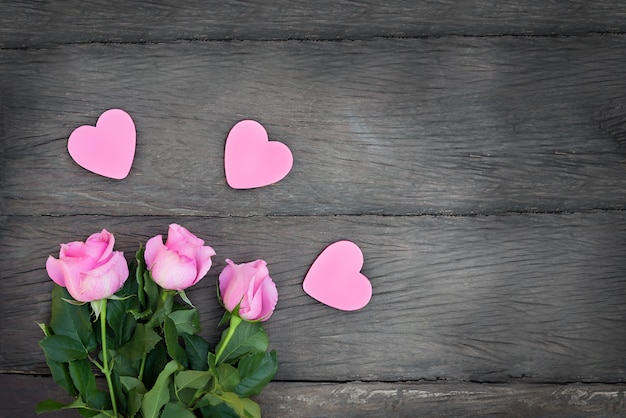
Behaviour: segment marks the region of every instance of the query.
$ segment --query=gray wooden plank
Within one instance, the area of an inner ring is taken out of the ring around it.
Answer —
[[[626,192],[623,139],[626,78],[626,36],[593,36],[557,38],[461,38],[327,42],[284,42],[188,43],[136,45],[73,45],[44,50],[0,50],[0,213],[6,215],[59,214],[246,216],[264,214],[483,214],[512,211],[549,212],[624,208]],[[254,118],[265,124],[271,138],[285,142],[294,151],[295,165],[288,177],[276,185],[259,190],[237,191],[226,186],[223,169],[223,147],[228,131],[239,119]],[[95,123],[98,114],[112,107],[125,108],[135,119],[138,132],[137,156],[129,177],[122,181],[103,179],[75,165],[66,151],[67,137],[76,126]]]
[[[278,381],[364,381],[435,380],[505,382],[523,379],[534,382],[625,382],[626,373],[626,267],[626,211],[578,214],[534,214],[476,217],[384,217],[378,216],[205,218],[117,217],[66,216],[62,217],[3,217],[0,232],[0,343],[0,372],[46,372],[45,363],[37,343],[42,334],[35,323],[48,320],[51,283],[43,268],[48,255],[58,253],[58,243],[81,239],[105,227],[116,235],[118,248],[131,257],[140,242],[165,231],[169,222],[180,222],[212,245],[218,254],[209,276],[187,293],[200,310],[205,337],[216,342],[220,330],[215,328],[222,312],[215,298],[215,281],[227,257],[239,262],[265,258],[280,291],[278,309],[266,326],[273,346],[279,353]],[[325,306],[308,297],[300,286],[309,266],[326,245],[340,239],[350,239],[360,245],[365,255],[364,274],[371,279],[375,295],[364,310],[346,313]]]
[[[182,39],[204,40],[259,39],[360,39],[375,37],[401,37],[459,35],[498,35],[507,34],[526,35],[583,34],[591,32],[625,32],[626,5],[619,0],[550,2],[532,0],[506,1],[483,0],[446,2],[397,0],[383,2],[338,0],[313,2],[299,1],[262,2],[257,0],[232,2],[195,0],[182,2],[145,1],[137,2],[90,0],[82,1],[46,2],[29,0],[17,2],[3,2],[0,6],[0,48],[37,47],[61,43],[92,42],[165,42]]]
[[[388,416],[412,418],[417,417],[475,417],[496,416],[524,418],[544,416],[557,417],[618,417],[625,415],[626,409],[623,399],[625,388],[619,385],[567,385],[563,386],[545,385],[493,385],[462,383],[363,383],[329,384],[273,382],[259,400],[265,417],[381,417]]]
[[[594,384],[590,385],[531,385],[527,384],[499,385],[442,382],[436,383],[364,383],[360,382],[335,384],[321,383],[271,382],[256,399],[260,404],[263,417],[291,417],[296,418],[319,417],[381,417],[385,416],[404,417],[472,417],[501,416],[522,418],[544,416],[569,418],[578,417],[620,417],[626,414],[625,394],[626,390],[623,385]],[[2,416],[11,417],[34,417],[34,407],[38,401],[51,398],[61,400],[68,399],[49,377],[0,374],[0,399],[3,405]],[[68,416],[58,413],[49,413],[49,417]]]

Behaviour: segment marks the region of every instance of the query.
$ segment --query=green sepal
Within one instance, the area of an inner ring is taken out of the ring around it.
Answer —
[[[67,298],[63,297],[62,300],[66,303],[68,303],[75,306],[81,306],[86,304],[88,302],[82,302],[69,298]]]
[[[98,319],[107,300],[105,299],[101,299],[99,300],[91,301],[90,304],[92,310],[96,319]]]
[[[232,315],[229,311],[225,311],[225,312],[220,321],[218,324],[218,327],[222,327],[228,325],[230,321],[230,319]]]
[[[186,294],[184,290],[181,290],[177,292],[178,294],[185,303],[191,307],[195,309],[195,307],[190,300]]]
[[[45,336],[49,336],[52,335],[52,331],[49,329],[47,324],[37,322],[37,324],[43,332]]]

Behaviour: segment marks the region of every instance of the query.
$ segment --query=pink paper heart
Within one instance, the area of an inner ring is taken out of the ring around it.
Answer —
[[[266,186],[277,182],[284,178],[291,170],[293,163],[293,157],[289,148],[283,143],[276,141],[269,141],[265,128],[259,123],[253,120],[242,120],[233,126],[228,135],[225,147],[225,168],[226,180],[229,186],[235,189],[248,189]]]
[[[101,114],[97,121],[95,126],[84,125],[77,128],[70,135],[67,146],[70,155],[78,165],[97,174],[114,179],[124,179],[129,173],[134,159],[136,144],[136,132],[134,123],[129,114],[120,109],[110,109]]]
[[[363,254],[359,247],[353,242],[344,240],[335,242],[327,247],[317,258],[311,266],[303,282],[303,288],[305,292],[318,301],[337,309],[348,311],[358,310],[368,304],[372,295],[372,289],[370,281],[360,271],[363,265]]]

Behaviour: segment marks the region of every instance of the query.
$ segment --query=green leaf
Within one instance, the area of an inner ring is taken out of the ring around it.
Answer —
[[[60,362],[52,360],[44,349],[44,353],[46,360],[46,362],[51,372],[54,381],[60,386],[69,394],[76,397],[77,392],[71,380],[68,364],[67,362]],[[47,337],[53,335],[51,331],[46,324],[38,323],[38,324],[46,336]]]
[[[120,376],[120,382],[126,394],[127,404],[127,413],[130,418],[134,417],[140,409],[143,397],[146,392],[146,389],[141,381],[136,378],[128,376]]]
[[[177,360],[180,364],[186,365],[187,361],[185,352],[178,342],[178,335],[175,323],[169,317],[165,317],[163,330],[165,335],[165,340],[168,353],[172,359]]]
[[[120,380],[120,375],[114,370],[111,371],[111,376],[113,391],[117,404],[118,410],[125,411],[127,410],[128,406],[127,404],[128,400],[124,393]],[[105,404],[111,407],[110,398],[109,394],[105,392],[100,392],[105,394],[106,396]]]
[[[199,390],[204,389],[213,376],[211,372],[207,371],[185,370],[181,371],[175,375],[175,383],[176,391],[178,392],[184,389],[189,388]]]
[[[270,382],[275,375],[278,369],[276,355],[276,351],[268,353],[256,353],[243,357],[239,362],[238,369],[241,380],[233,391],[242,397],[248,397],[258,395],[262,390],[266,384]]]
[[[219,383],[223,390],[231,393],[240,382],[240,375],[237,369],[233,366],[227,363],[221,363],[217,368],[217,375]]]
[[[151,328],[147,327],[141,323],[137,323],[132,337],[129,342],[117,350],[119,354],[133,361],[140,360],[143,358],[144,354],[150,352],[161,339],[161,337]]]
[[[138,309],[133,309],[129,310],[129,312],[133,317],[135,320],[139,320],[144,319],[148,317],[153,313],[151,309],[147,309],[142,311]]]
[[[209,366],[209,370],[211,370],[215,375],[216,371],[216,361],[217,361],[215,353],[209,352],[207,356],[207,362]]]
[[[142,401],[141,410],[143,418],[158,418],[159,412],[164,405],[168,403],[170,398],[169,393],[169,386],[171,383],[171,375],[179,369],[179,364],[174,360],[169,361],[159,375],[154,385],[144,396]]]
[[[78,306],[66,302],[62,299],[71,297],[65,288],[55,285],[52,291],[52,297],[51,318],[49,327],[55,335],[62,335],[80,342],[85,347],[87,352],[93,351],[97,345],[88,303]]]
[[[160,293],[158,285],[153,280],[149,271],[145,271],[143,275],[144,290],[146,297],[146,307],[150,308],[154,312],[156,312],[159,303],[160,297]]]
[[[171,312],[168,316],[173,322],[175,324],[177,332],[180,334],[184,333],[192,335],[200,331],[200,324],[197,310],[194,308],[192,309],[183,309]]]
[[[82,399],[78,398],[71,403],[66,405],[61,409],[75,409],[81,416],[88,417],[109,417],[109,418],[113,416],[113,410],[95,409],[84,403]]]
[[[186,408],[174,403],[168,403],[163,410],[162,414],[159,416],[162,418],[196,418],[193,412]]]
[[[251,402],[255,403],[249,399],[245,398],[240,398],[236,393],[230,392],[223,392],[220,396],[224,401],[229,406],[241,417],[248,417],[252,416],[250,412],[254,412],[254,409],[250,403]],[[260,417],[260,411],[259,414]]]
[[[98,390],[96,383],[95,376],[89,364],[86,360],[79,360],[69,362],[69,369],[72,380],[76,388],[80,394],[81,399],[88,405],[92,406],[92,400],[96,398]]]
[[[240,418],[240,416],[234,409],[224,402],[213,406],[209,406],[201,408],[202,416],[205,418]]]
[[[137,376],[139,372],[140,362],[136,360],[131,360],[127,357],[121,354],[116,350],[112,350],[108,350],[109,353],[110,363],[112,366],[112,370],[119,376]]]
[[[210,383],[214,376],[210,371],[183,370],[176,374],[174,379],[176,396],[184,405],[191,405],[202,396],[204,391]]]
[[[234,335],[228,342],[219,362],[226,361],[232,361],[248,353],[265,352],[269,344],[269,339],[260,322],[253,322],[243,321],[236,329]],[[228,329],[225,329],[222,335],[222,338],[216,349],[218,353],[227,333]]]
[[[138,379],[134,377],[130,376],[120,376],[120,382],[124,390],[128,391],[133,390],[137,390],[142,393],[147,393],[144,384]]]
[[[132,337],[135,329],[136,322],[131,314],[127,314],[131,309],[129,301],[127,300],[109,300],[107,304],[107,316],[106,320],[108,325],[112,329],[115,336],[115,347],[109,347],[112,348],[118,347],[129,341]]]
[[[185,347],[185,353],[186,353],[190,368],[197,370],[208,370],[207,356],[210,349],[209,343],[200,336],[196,335],[182,334]]]
[[[57,362],[50,359],[46,353],[46,361],[48,366],[50,370],[54,381],[65,390],[68,394],[72,396],[76,396],[77,394],[76,388],[74,387],[69,371],[69,364],[66,362]]]
[[[200,409],[212,406],[215,406],[223,403],[223,400],[218,397],[218,396],[211,392],[208,392],[204,394],[201,399],[196,402],[195,407]]]
[[[144,371],[142,380],[147,389],[153,387],[158,377],[158,374],[162,371],[169,360],[165,346],[165,342],[162,340],[147,354]]]
[[[88,353],[81,342],[64,335],[51,335],[40,341],[40,345],[44,351],[45,355],[53,361],[60,362],[66,362],[83,359],[87,357]]]
[[[39,414],[47,412],[59,411],[65,407],[65,404],[57,401],[51,400],[46,400],[39,402],[36,406],[36,413]]]
[[[242,401],[244,406],[245,416],[251,418],[261,418],[261,411],[260,407],[256,402],[251,399],[247,398],[243,398]]]
[[[146,267],[144,259],[144,255],[145,249],[141,244],[135,255],[135,260],[136,264],[135,271],[135,277],[138,287],[137,291],[138,299],[142,307],[145,309],[147,306],[146,300],[147,298],[145,291],[144,275],[146,270]]]

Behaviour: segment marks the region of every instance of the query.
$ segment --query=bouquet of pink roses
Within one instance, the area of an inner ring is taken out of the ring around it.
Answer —
[[[203,278],[210,269],[215,251],[183,227],[171,224],[165,244],[161,235],[153,237],[138,251],[130,271],[122,252],[114,251],[114,237],[107,230],[91,235],[86,241],[62,244],[58,260],[50,256],[45,266],[49,275],[56,284],[52,292],[52,306],[50,324],[39,324],[46,336],[40,343],[55,382],[76,399],[67,405],[50,399],[37,404],[37,413],[73,408],[84,417],[192,418],[197,417],[260,417],[260,407],[250,397],[258,394],[277,372],[276,351],[268,352],[269,339],[261,324],[273,314],[279,296],[263,259],[238,265],[227,259],[227,265],[219,276],[219,298],[226,311],[219,325],[228,325],[213,352],[207,341],[198,334],[200,328],[198,313],[185,294],[185,290]],[[96,382],[96,374],[105,376],[107,391],[100,390]],[[132,270],[134,279],[128,279]]]

